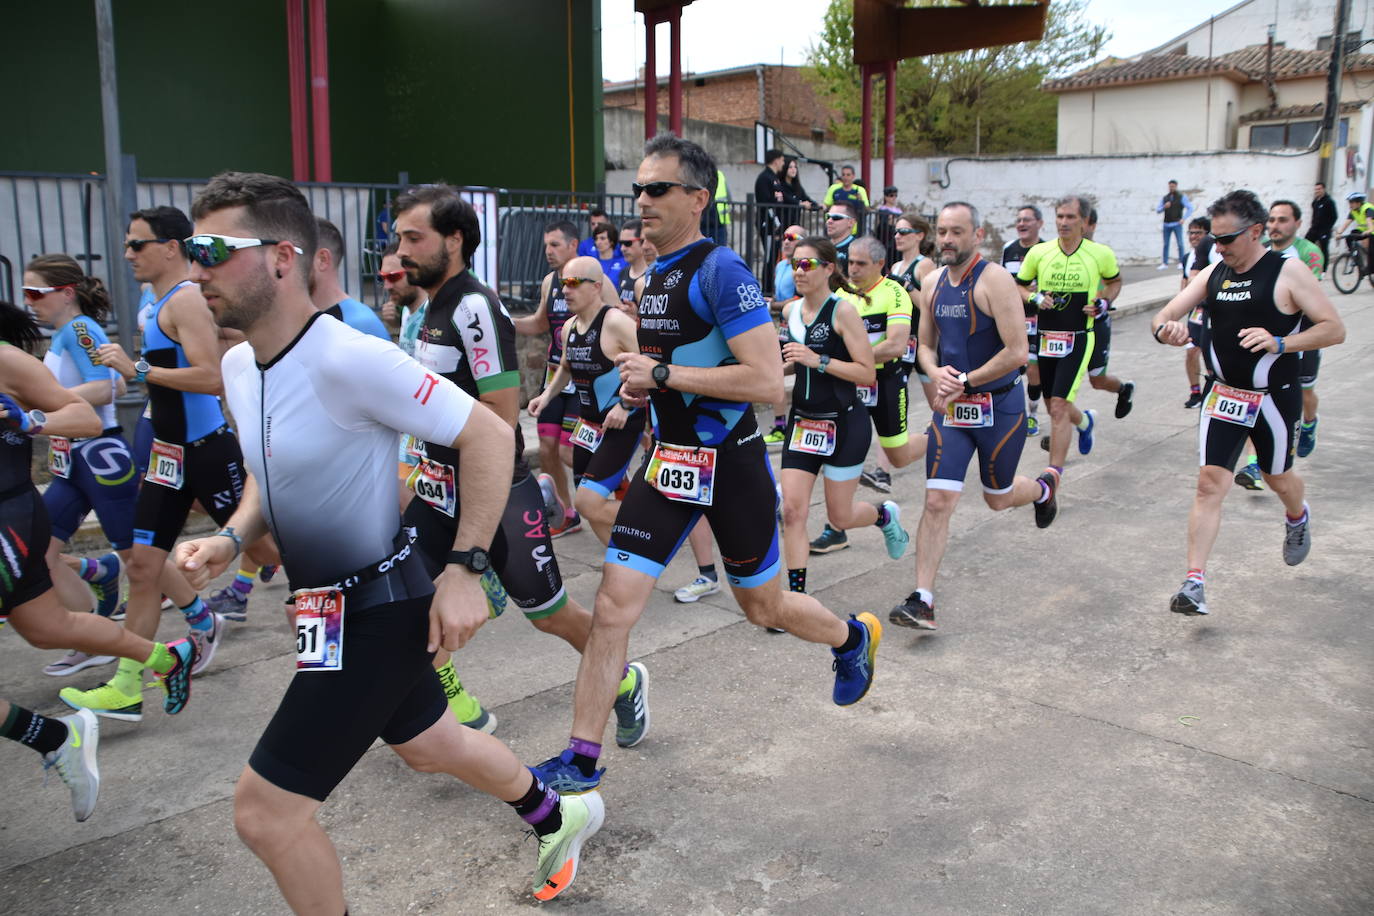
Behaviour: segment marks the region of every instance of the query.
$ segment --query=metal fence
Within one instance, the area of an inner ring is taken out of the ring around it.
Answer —
[[[124,264],[109,264],[110,253],[122,253],[122,239],[107,245],[103,175],[0,172],[0,296],[17,302],[23,265],[36,254],[61,251],[74,255],[90,273],[108,284],[125,281]],[[584,238],[589,233],[588,213],[599,205],[617,227],[638,214],[636,199],[628,194],[465,188],[462,193],[480,210],[484,229],[483,250],[474,260],[474,269],[516,312],[535,308],[540,282],[549,270],[543,251],[544,227],[563,218],[572,222]],[[340,279],[348,293],[377,307],[384,296],[376,277],[381,252],[392,236],[391,201],[408,186],[403,172],[397,183],[304,183],[300,186],[317,214],[338,224],[345,241],[346,257],[340,268]],[[756,203],[750,194],[746,199],[714,202],[716,240],[738,252],[767,288],[771,286],[781,228],[797,224],[808,234],[824,234],[825,210]],[[171,204],[187,212],[204,179],[138,179],[137,207]],[[893,215],[874,211],[864,214],[865,227],[891,247]]]

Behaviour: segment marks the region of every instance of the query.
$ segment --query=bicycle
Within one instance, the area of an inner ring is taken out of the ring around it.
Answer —
[[[1344,294],[1351,294],[1357,289],[1361,280],[1369,275],[1371,286],[1374,286],[1374,274],[1371,274],[1367,256],[1361,241],[1366,235],[1359,233],[1351,233],[1343,237],[1348,249],[1333,260],[1329,273],[1335,288]]]

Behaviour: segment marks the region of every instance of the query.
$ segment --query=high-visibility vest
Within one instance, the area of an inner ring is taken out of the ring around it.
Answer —
[[[723,172],[717,169],[717,183],[715,194],[717,212],[720,225],[726,226],[731,224],[730,208],[727,202],[729,194],[727,184]]]

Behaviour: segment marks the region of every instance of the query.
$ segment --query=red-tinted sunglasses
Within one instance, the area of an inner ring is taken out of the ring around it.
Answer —
[[[379,282],[384,282],[397,283],[406,278],[406,272],[403,270],[398,270],[394,271],[381,271],[377,272],[376,276]]]
[[[65,284],[65,285],[46,287],[32,287],[26,286],[22,288],[25,300],[29,302],[35,302],[54,292],[59,290],[73,288],[76,284]]]

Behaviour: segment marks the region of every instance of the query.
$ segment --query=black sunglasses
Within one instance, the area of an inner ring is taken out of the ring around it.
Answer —
[[[832,213],[826,213],[826,221],[835,221],[849,219],[853,219],[848,214]]]
[[[170,242],[179,240],[160,238],[155,239],[136,239],[126,240],[125,244],[127,248],[137,253],[141,252],[144,247],[149,244]]]
[[[700,186],[693,185],[675,181],[656,181],[645,184],[631,183],[632,193],[637,197],[642,194],[647,193],[649,197],[654,198],[662,197],[673,187],[680,187],[687,191],[701,190]]]
[[[1213,233],[1211,237],[1215,243],[1224,244],[1228,245],[1234,243],[1236,239],[1248,231],[1248,229],[1261,224],[1257,223],[1252,223],[1232,233],[1220,235]]]
[[[641,240],[637,238],[632,239],[623,239],[618,242],[621,247],[626,247],[634,245]]]

